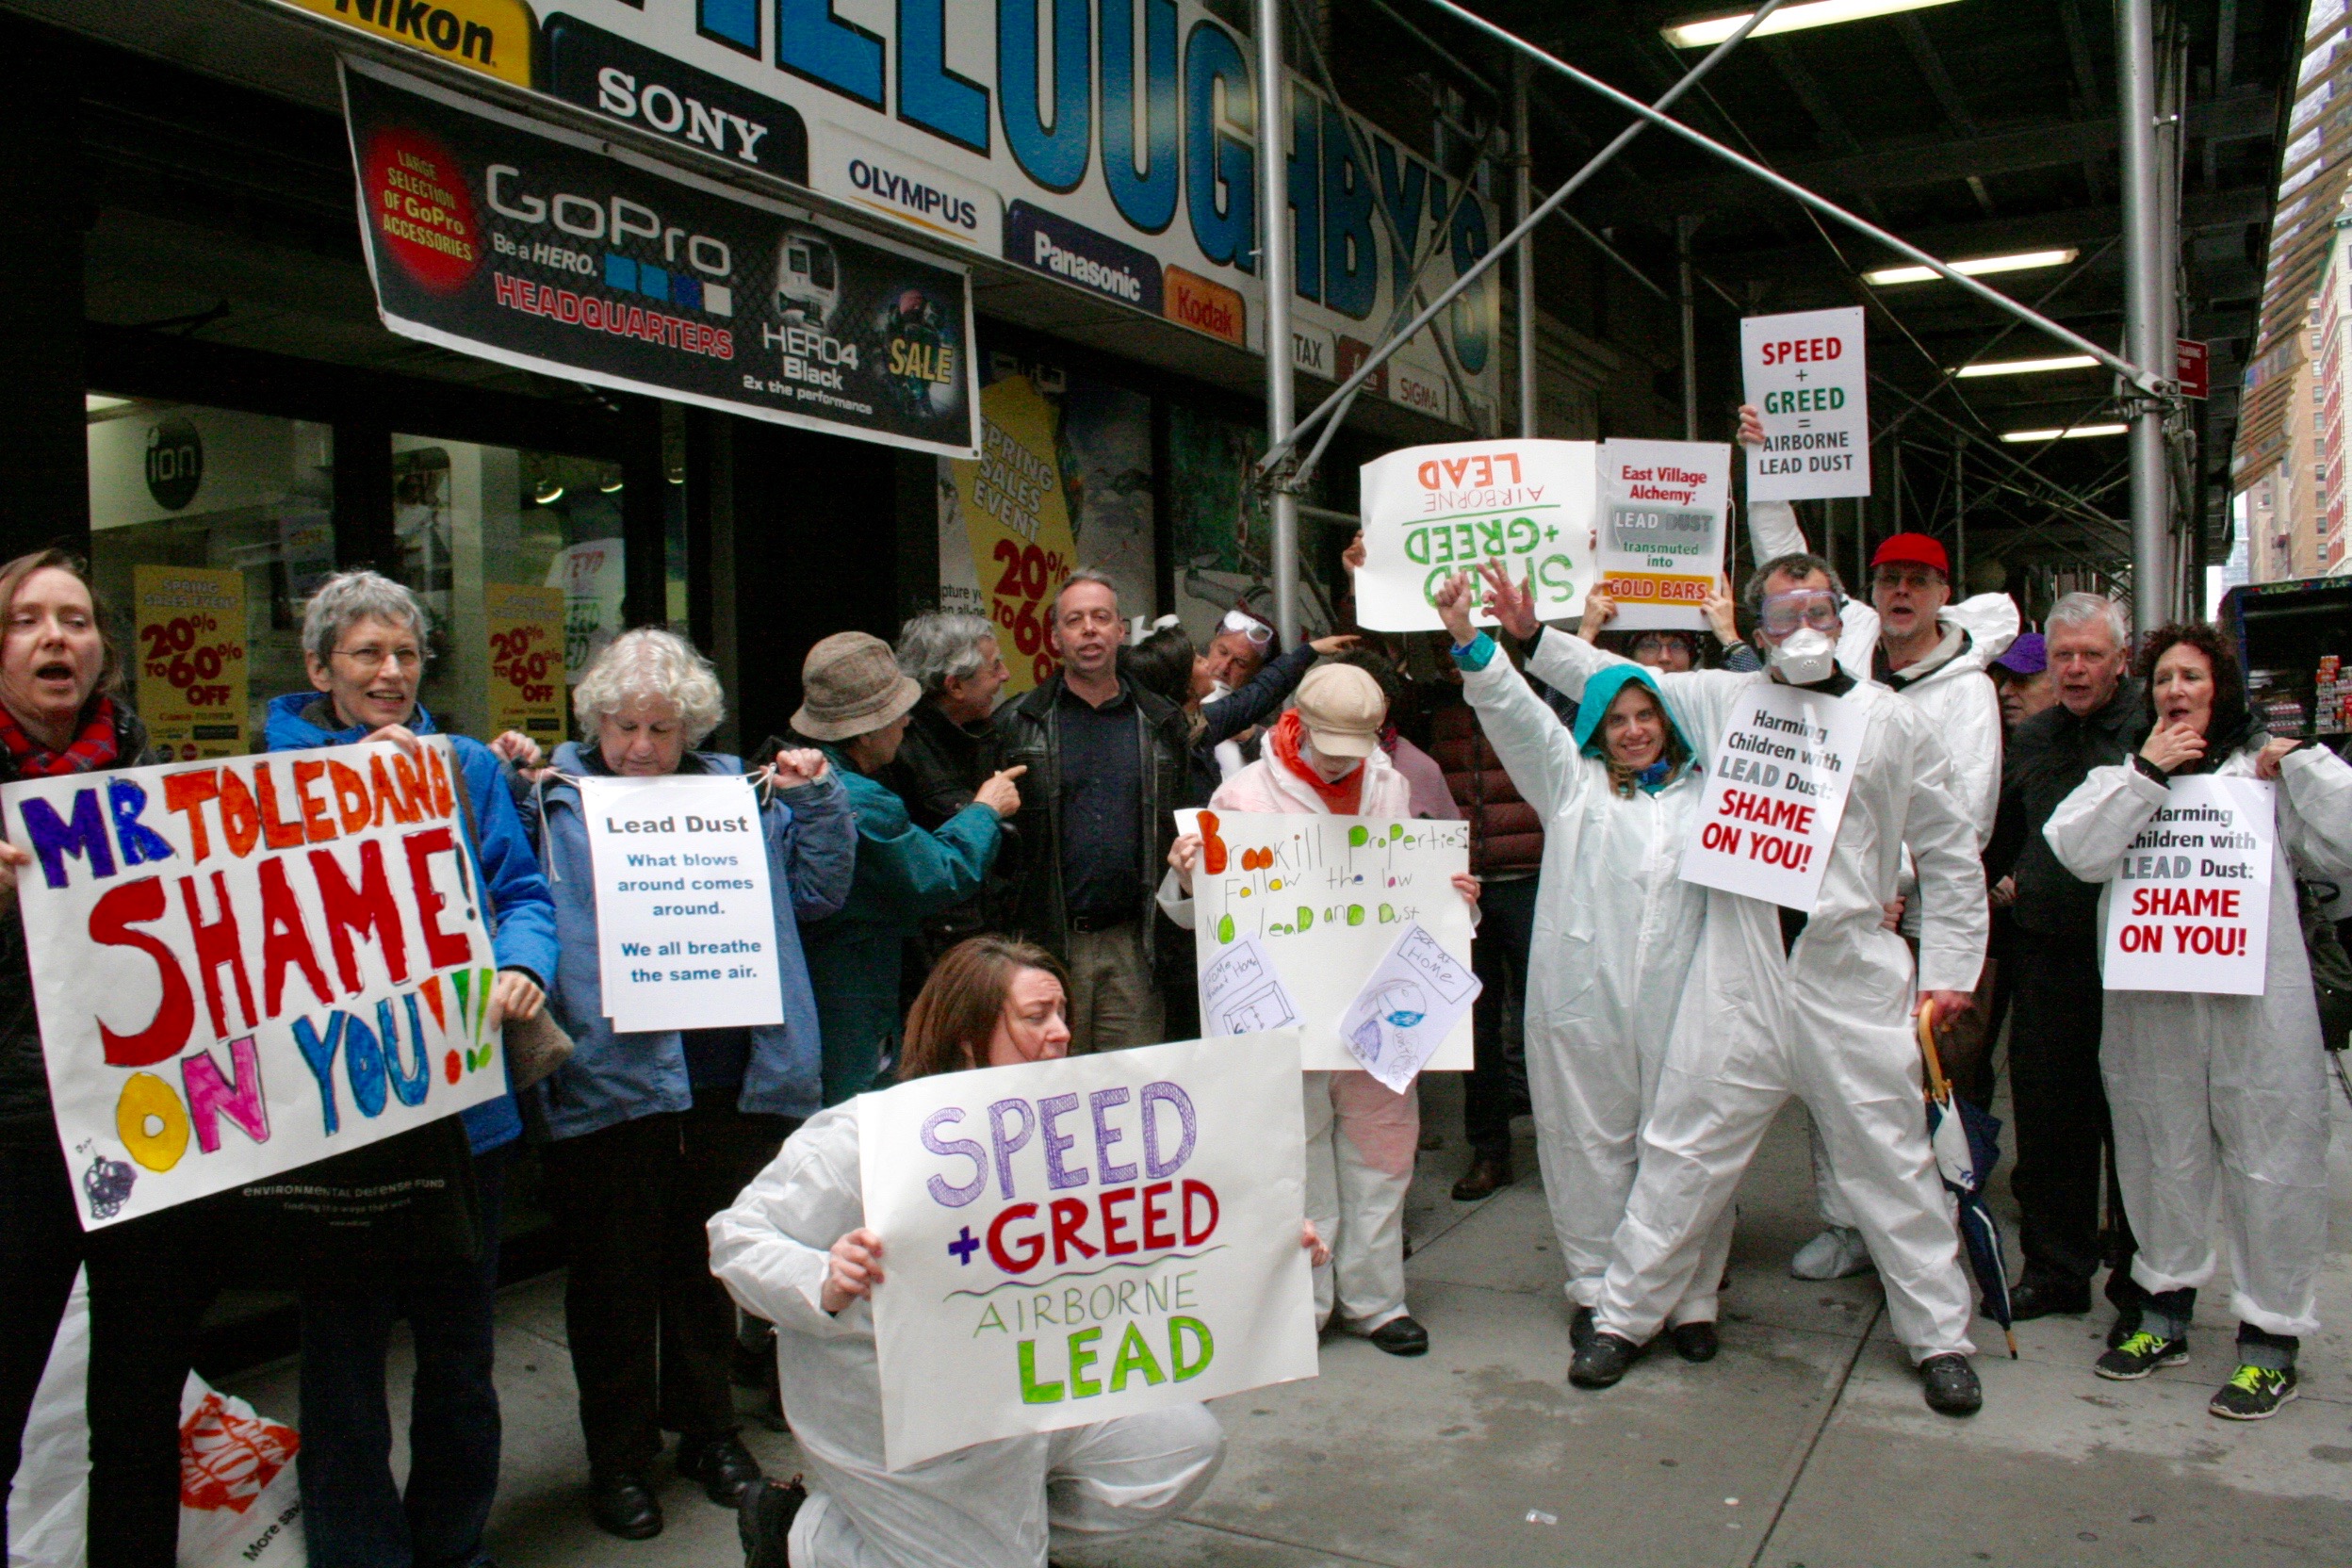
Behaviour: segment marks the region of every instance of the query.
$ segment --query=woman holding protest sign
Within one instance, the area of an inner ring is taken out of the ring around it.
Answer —
[[[1394,1092],[1367,1071],[1310,1071],[1303,1073],[1308,1215],[1320,1233],[1332,1238],[1333,1263],[1315,1272],[1316,1314],[1394,1355],[1419,1356],[1429,1348],[1427,1331],[1409,1315],[1405,1302],[1403,1210],[1419,1139],[1418,1102],[1413,1086]],[[1268,733],[1264,756],[1217,788],[1209,804],[1221,811],[1410,818],[1412,788],[1377,744],[1388,714],[1382,687],[1366,670],[1335,662],[1315,666],[1298,684],[1297,703]],[[1190,930],[1195,920],[1190,883],[1202,842],[1198,831],[1178,837],[1169,850],[1170,876],[1159,891],[1162,906],[1175,923]],[[1454,886],[1474,906],[1479,891],[1477,878],[1460,874]]]
[[[2106,988],[2100,1066],[2113,1113],[2118,1185],[2138,1243],[2131,1276],[2143,1294],[2139,1330],[2098,1360],[2100,1376],[2128,1381],[2185,1362],[2196,1292],[2216,1267],[2209,1217],[2220,1188],[2238,1328],[2235,1371],[2208,1405],[2217,1417],[2261,1420],[2296,1396],[2299,1340],[2319,1329],[2314,1291],[2328,1239],[2328,1091],[2317,1009],[2299,919],[2295,876],[2352,876],[2352,768],[2319,743],[2263,737],[2249,716],[2244,678],[2230,644],[2211,626],[2169,626],[2150,635],[2139,657],[2151,732],[2127,765],[2096,768],[2050,817],[2044,835],[2067,872],[2101,889],[2102,963],[2112,988],[2119,963],[2150,935],[2170,968],[2186,972],[2212,942],[2195,922],[2239,923],[2262,858],[2268,858],[2266,948],[2259,971],[2238,981],[2253,993]],[[2260,812],[2270,794],[2269,820],[2221,819],[2241,805]],[[2247,945],[2262,933],[2248,923],[2226,934]],[[2268,792],[2227,789],[2231,779],[2269,783]]]
[[[179,1407],[199,1319],[219,1280],[207,1258],[204,1205],[176,1209],[87,1233],[55,1123],[16,885],[33,857],[22,847],[0,841],[0,1495],[18,1472],[23,1431],[77,1270],[88,1265],[92,1350],[85,1400],[90,1438],[88,1558],[93,1568],[170,1562],[179,1521]],[[122,661],[106,631],[109,620],[79,562],[54,548],[0,565],[0,783],[129,768],[165,760],[148,751],[145,727],[118,695]]]
[[[648,1475],[668,1429],[680,1433],[676,1469],[730,1508],[760,1469],[740,1440],[727,1373],[736,1331],[732,1302],[710,1275],[704,1226],[775,1154],[793,1123],[819,1109],[822,1056],[816,1004],[802,954],[797,923],[833,915],[850,895],[857,835],[846,792],[818,751],[781,750],[756,776],[774,918],[766,932],[780,971],[782,1021],[767,1026],[617,1033],[604,1012],[597,909],[581,778],[741,776],[738,758],[693,750],[721,721],[724,699],[715,671],[682,637],[649,628],[617,637],[580,676],[573,704],[588,741],[560,745],[526,812],[554,889],[561,950],[551,1002],[576,1050],[531,1096],[551,1139],[543,1150],[547,1197],[567,1248],[566,1325],[590,1467],[592,1512],[601,1527],[629,1540],[659,1534],[663,1518]]]
[[[1707,890],[1679,877],[1679,859],[1703,792],[1691,747],[1666,712],[1655,679],[1642,663],[1610,664],[1587,681],[1572,734],[1486,635],[1470,625],[1477,587],[1466,572],[1443,584],[1433,601],[1448,630],[1466,697],[1519,792],[1542,814],[1545,835],[1525,1018],[1527,1067],[1544,1182],[1566,1267],[1574,1343],[1585,1343],[1638,1168],[1641,1132],[1655,1102],[1674,1012],[1698,944]],[[1717,1293],[1731,1244],[1735,1214],[1727,1204],[1707,1234],[1691,1285],[1667,1319],[1669,1340],[1684,1359],[1703,1363],[1717,1354]],[[1606,620],[1606,602],[1596,596],[1586,621]]]
[[[865,1226],[857,1109],[847,1104],[823,1110],[790,1138],[779,1157],[709,1225],[711,1267],[745,1310],[777,1323],[779,1377],[793,1431],[810,1465],[810,1486],[756,1483],[742,1501],[741,1527],[748,1568],[1044,1568],[1049,1544],[1106,1540],[1174,1517],[1204,1493],[1223,1457],[1223,1431],[1203,1405],[1188,1404],[1037,1435],[988,1442],[891,1473],[885,1463],[883,1404],[871,1299],[886,1283],[882,1239]],[[900,1079],[1063,1058],[1070,1038],[1062,970],[1043,949],[1000,937],[974,937],[942,956],[907,1016],[898,1071]],[[1310,1226],[1301,1240],[1320,1264],[1327,1257]]]

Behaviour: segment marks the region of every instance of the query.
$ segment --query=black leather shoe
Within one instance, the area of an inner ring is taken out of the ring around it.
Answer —
[[[1715,1322],[1709,1321],[1695,1321],[1673,1326],[1668,1329],[1668,1337],[1676,1354],[1686,1361],[1696,1364],[1709,1362],[1718,1354],[1720,1344]]]
[[[1577,1306],[1573,1309],[1570,1328],[1572,1351],[1581,1350],[1592,1342],[1595,1331],[1593,1309],[1584,1306]]]
[[[1642,1348],[1620,1336],[1607,1331],[1596,1331],[1589,1343],[1576,1351],[1571,1364],[1568,1380],[1576,1387],[1597,1390],[1614,1386],[1642,1352]]]
[[[2024,1321],[2055,1315],[2082,1315],[2090,1310],[2091,1295],[2087,1282],[2029,1276],[2010,1290],[2010,1302],[2013,1321]]]
[[[664,1518],[658,1501],[644,1477],[630,1473],[591,1478],[591,1513],[596,1525],[610,1534],[628,1540],[647,1540],[662,1532]]]
[[[723,1507],[736,1508],[744,1491],[762,1477],[758,1462],[734,1433],[698,1439],[681,1439],[675,1462],[678,1475],[700,1483],[710,1500]]]
[[[1514,1176],[1511,1156],[1507,1152],[1501,1155],[1477,1154],[1469,1170],[1452,1186],[1451,1195],[1455,1201],[1476,1201],[1488,1197],[1500,1188],[1512,1184]]]
[[[739,1535],[744,1551],[745,1568],[789,1568],[789,1534],[797,1514],[808,1497],[801,1478],[797,1476],[782,1485],[762,1479],[754,1481],[745,1489],[739,1503]]]
[[[1410,1315],[1393,1319],[1369,1332],[1365,1337],[1377,1348],[1389,1354],[1401,1357],[1415,1357],[1427,1354],[1429,1345],[1427,1330]]]
[[[1966,1357],[1954,1352],[1930,1357],[1919,1364],[1925,1402],[1931,1409],[1944,1414],[1963,1416],[1975,1414],[1983,1407],[1981,1383]]]

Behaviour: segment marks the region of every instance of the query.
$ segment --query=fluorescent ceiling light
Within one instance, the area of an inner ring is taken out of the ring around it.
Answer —
[[[2007,432],[2001,435],[2001,442],[2013,444],[2042,443],[2056,440],[2115,436],[2126,433],[2130,427],[2121,423],[2080,425],[2063,430],[2051,429]]]
[[[2060,356],[1976,363],[1959,368],[1954,373],[1958,379],[1971,379],[1990,376],[2034,374],[2095,368],[2100,362],[2089,355]]]
[[[2071,263],[2080,253],[2073,248],[2034,251],[1946,262],[1952,271],[1968,276],[2047,268]],[[1863,274],[1865,283],[1881,286],[1933,281],[1941,275],[1925,266],[1903,266],[1873,270]]]
[[[87,414],[93,414],[129,405],[132,400],[91,393],[85,393],[85,408]]]
[[[1805,0],[1783,6],[1748,36],[1754,38],[1873,18],[1953,3],[1950,0]],[[1727,39],[1755,13],[1749,12],[1690,21],[1661,27],[1661,34],[1669,44],[1679,49],[1710,46]]]

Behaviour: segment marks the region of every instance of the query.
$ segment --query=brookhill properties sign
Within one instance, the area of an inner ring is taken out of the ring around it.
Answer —
[[[57,1126],[87,1229],[129,1219],[353,1149],[500,1095],[507,1085],[498,1037],[485,1018],[495,965],[448,741],[430,738],[415,759],[385,743],[24,781],[0,790],[8,837],[34,857],[19,874],[20,905]]]
[[[857,1107],[865,1222],[884,1239],[888,1276],[872,1298],[888,1465],[894,1470],[984,1441],[1070,1428],[1316,1374],[1317,1353],[1309,1264],[1302,1249],[1304,1152],[1297,1098],[1301,1061],[1294,1030],[928,1076],[858,1098]]]

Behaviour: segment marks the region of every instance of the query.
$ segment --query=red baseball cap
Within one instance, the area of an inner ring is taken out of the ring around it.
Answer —
[[[1949,579],[1951,572],[1948,554],[1941,543],[1932,536],[1918,532],[1899,532],[1884,540],[1871,558],[1871,567],[1891,564],[1913,564],[1932,567]]]

